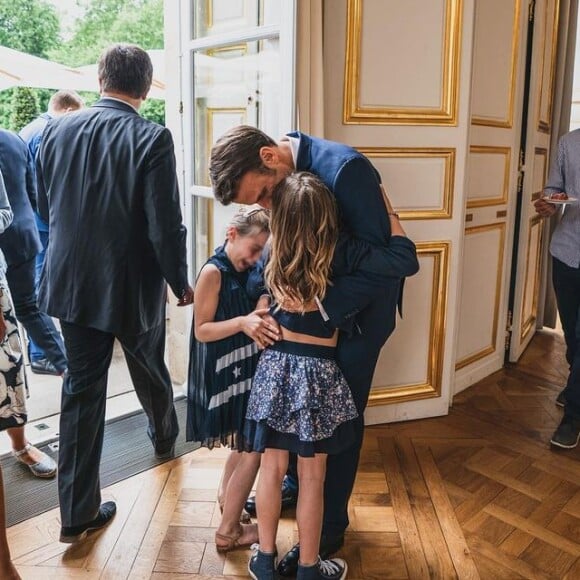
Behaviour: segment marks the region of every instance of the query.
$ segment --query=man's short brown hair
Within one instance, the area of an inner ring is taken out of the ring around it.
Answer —
[[[263,164],[260,154],[260,149],[265,146],[276,146],[277,144],[273,139],[257,128],[245,125],[241,125],[229,130],[219,138],[211,150],[209,168],[209,172],[215,198],[225,206],[235,200],[240,180],[247,172],[252,171],[269,172]]]
[[[102,91],[122,94],[136,99],[145,98],[151,87],[153,71],[152,63],[148,53],[136,45],[126,44],[116,44],[109,47],[101,54],[98,64],[98,75]]]

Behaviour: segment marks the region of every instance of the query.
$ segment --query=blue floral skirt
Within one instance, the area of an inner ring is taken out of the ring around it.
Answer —
[[[264,351],[258,363],[248,404],[244,434],[248,448],[261,452],[268,448],[284,449],[309,458],[317,453],[336,454],[352,446],[354,439],[354,420],[358,415],[350,389],[334,358],[335,348],[287,341],[281,341]]]

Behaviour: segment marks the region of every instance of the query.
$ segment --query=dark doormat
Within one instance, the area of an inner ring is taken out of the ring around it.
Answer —
[[[111,421],[106,424],[100,475],[102,488],[106,487],[154,467],[164,462],[155,458],[152,445],[146,433],[147,419],[143,411]],[[16,462],[13,457],[6,457],[1,462],[4,484],[8,527],[41,514],[58,506],[57,479],[45,480],[34,477],[26,466]],[[186,409],[187,405],[186,399],[179,399],[175,404],[180,427],[180,433],[176,442],[175,453],[176,457],[199,448],[199,444],[185,442]],[[56,459],[56,454],[46,444],[40,448]]]

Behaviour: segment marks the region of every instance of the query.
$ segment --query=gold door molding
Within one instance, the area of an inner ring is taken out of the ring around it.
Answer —
[[[441,396],[441,390],[444,350],[446,312],[449,272],[449,256],[451,241],[437,241],[435,242],[416,242],[418,257],[431,257],[434,261],[432,288],[431,314],[429,326],[429,346],[427,372],[427,377],[425,383],[403,385],[396,387],[382,386],[372,387],[368,405],[373,406],[398,403],[414,400],[437,397]]]
[[[553,89],[556,66],[558,38],[559,14],[559,0],[554,0],[554,8],[552,16],[548,11],[550,0],[546,0],[546,8],[544,16],[544,32],[542,44],[542,50],[540,82],[539,88],[540,94],[538,99],[537,120],[537,127],[539,131],[546,133],[550,133],[553,102]],[[546,40],[550,21],[552,24],[552,42],[550,48],[550,60],[548,74],[548,78],[544,79],[546,52]],[[548,99],[546,115],[547,118],[542,118],[542,105],[544,98]]]
[[[490,344],[477,352],[472,353],[456,362],[455,369],[458,370],[469,365],[478,360],[487,356],[496,350],[497,333],[503,274],[505,231],[506,225],[504,221],[496,223],[470,227],[465,229],[465,236],[497,229],[500,233],[500,238],[499,242],[496,275],[496,283],[491,340]]]
[[[410,125],[456,125],[458,113],[459,67],[461,42],[462,0],[445,0],[445,17],[442,52],[441,102],[439,107],[371,106],[362,106],[360,101],[361,65],[361,43],[363,31],[363,8],[364,0],[348,0],[347,9],[347,31],[345,69],[343,120],[345,124]],[[392,79],[392,82],[400,82],[400,79]]]
[[[470,146],[470,154],[479,154],[500,155],[504,155],[504,169],[501,195],[494,197],[488,197],[468,198],[466,208],[473,208],[500,205],[505,205],[508,201],[510,175],[511,151],[511,147],[473,145],[475,146]]]
[[[474,115],[470,121],[474,125],[507,128],[512,128],[513,124],[515,95],[517,71],[519,44],[520,14],[521,8],[521,0],[515,0],[514,7],[514,18],[512,30],[511,62],[508,97],[508,116],[504,119],[499,119]]]
[[[547,164],[548,156],[548,152],[547,148],[541,147],[536,147],[534,150],[534,177],[532,185],[532,196],[531,198],[532,202],[540,198],[543,194],[543,188],[547,181],[548,163]],[[539,156],[542,160],[542,167],[541,172],[536,172],[537,164],[537,159]],[[539,184],[536,178],[537,175],[541,178]]]
[[[410,209],[397,211],[402,220],[447,219],[452,218],[456,150],[452,148],[406,148],[384,147],[359,147],[356,149],[370,159],[377,158],[443,159],[445,166],[441,208],[436,208]],[[388,192],[388,182],[384,187]]]
[[[529,225],[527,249],[524,283],[524,292],[522,304],[522,310],[520,336],[522,343],[533,327],[537,317],[538,294],[541,270],[541,254],[544,226],[544,221],[540,216],[536,215],[530,221]],[[533,231],[535,227],[539,228],[537,242],[535,250],[536,253],[534,263],[530,264],[530,258],[532,246],[532,241]],[[526,313],[523,310],[525,309],[529,291],[533,291],[532,303],[529,315],[525,318]],[[528,283],[528,278],[530,266],[534,268],[533,284],[531,290]]]

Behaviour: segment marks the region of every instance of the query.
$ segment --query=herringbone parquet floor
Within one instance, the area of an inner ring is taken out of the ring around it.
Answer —
[[[359,473],[350,508],[351,523],[341,555],[348,561],[350,579],[533,579],[547,578],[575,580],[580,578],[580,449],[561,453],[549,450],[548,440],[562,413],[553,403],[566,377],[562,338],[552,333],[539,333],[517,366],[504,369],[457,396],[447,417],[367,428]],[[119,513],[110,527],[79,546],[68,547],[57,542],[59,527],[58,514],[55,510],[9,529],[9,538],[17,567],[24,579],[102,578],[107,579],[193,579],[246,577],[247,551],[218,555],[212,542],[219,511],[215,505],[215,493],[225,452],[200,450],[106,489],[103,496],[118,500]],[[294,542],[296,531],[292,518],[284,518],[280,529],[278,551],[282,552]]]

